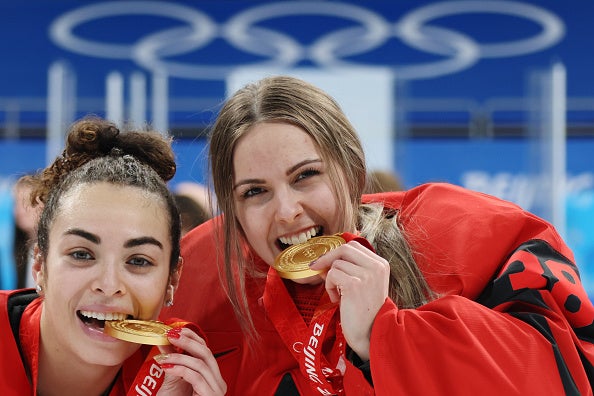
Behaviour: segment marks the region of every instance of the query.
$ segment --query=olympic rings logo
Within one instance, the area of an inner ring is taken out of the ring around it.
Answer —
[[[241,11],[222,24],[218,23],[205,13],[185,5],[159,1],[121,1],[103,2],[81,7],[61,15],[50,25],[50,37],[58,46],[76,53],[95,57],[130,60],[152,72],[162,72],[171,77],[210,80],[221,80],[239,66],[290,68],[305,60],[323,68],[344,67],[379,66],[392,69],[399,79],[421,79],[441,76],[467,69],[483,58],[492,58],[518,56],[541,51],[558,43],[565,34],[564,24],[556,15],[538,6],[513,1],[497,0],[464,0],[437,2],[412,10],[393,23],[377,13],[357,5],[337,2],[289,1],[263,4]],[[467,14],[481,14],[486,13],[523,18],[540,26],[540,31],[534,36],[511,41],[495,43],[481,43],[464,34],[433,23],[437,18]],[[128,15],[145,15],[171,18],[180,21],[183,25],[150,34],[131,44],[108,43],[79,37],[73,32],[79,25],[101,19]],[[303,45],[287,34],[264,27],[261,23],[277,18],[293,16],[321,16],[339,18],[355,24],[320,36],[309,45]],[[414,49],[437,56],[437,61],[404,65],[370,65],[347,60],[346,57],[360,55],[380,48],[392,39],[397,39]],[[179,62],[167,58],[197,51],[212,43],[216,39],[221,39],[240,51],[268,59],[248,64],[211,65]]]

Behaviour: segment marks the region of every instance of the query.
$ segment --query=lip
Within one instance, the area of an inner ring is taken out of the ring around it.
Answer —
[[[104,333],[102,329],[96,326],[93,326],[84,322],[79,316],[81,311],[90,312],[94,314],[100,314],[123,313],[129,318],[135,316],[127,312],[129,310],[119,307],[98,305],[92,304],[94,305],[88,305],[76,310],[75,313],[76,318],[81,327],[82,331],[90,338],[103,342],[118,342],[120,341]]]
[[[100,328],[94,327],[88,325],[80,319],[77,314],[77,320],[83,332],[91,339],[103,342],[119,342],[121,341],[108,335],[104,333]]]

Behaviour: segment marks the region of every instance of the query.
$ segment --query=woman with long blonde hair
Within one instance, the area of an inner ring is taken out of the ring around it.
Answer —
[[[335,101],[323,91],[300,79],[275,75],[244,87],[231,96],[222,108],[210,134],[210,161],[214,191],[222,215],[194,229],[182,241],[182,255],[189,275],[182,281],[178,292],[183,303],[164,311],[163,315],[182,315],[203,324],[231,395],[314,395],[318,394],[377,395],[459,395],[592,394],[590,381],[594,376],[594,309],[581,284],[571,251],[550,224],[511,203],[449,184],[427,184],[403,191],[364,195],[367,171],[360,139]]]

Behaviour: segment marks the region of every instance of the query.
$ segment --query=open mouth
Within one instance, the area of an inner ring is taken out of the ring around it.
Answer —
[[[89,327],[97,329],[103,331],[105,323],[105,321],[133,319],[133,316],[127,314],[115,312],[102,312],[82,311],[77,311],[77,315],[82,322]]]
[[[297,235],[289,237],[282,237],[277,240],[278,245],[281,251],[286,249],[291,246],[296,244],[305,242],[310,239],[316,236],[323,235],[323,227],[317,226],[310,229]]]

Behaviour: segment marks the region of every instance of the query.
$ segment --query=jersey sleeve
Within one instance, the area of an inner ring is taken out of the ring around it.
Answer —
[[[436,184],[423,186],[398,195],[378,198],[398,210],[401,222],[412,246],[418,263],[430,285],[440,295],[436,299],[415,310],[400,310],[388,299],[377,316],[372,330],[370,356],[372,378],[376,394],[436,395],[495,394],[547,394],[592,395],[591,383],[594,378],[594,308],[580,282],[579,271],[574,262],[572,253],[550,224],[515,205],[490,196],[447,185]]]

